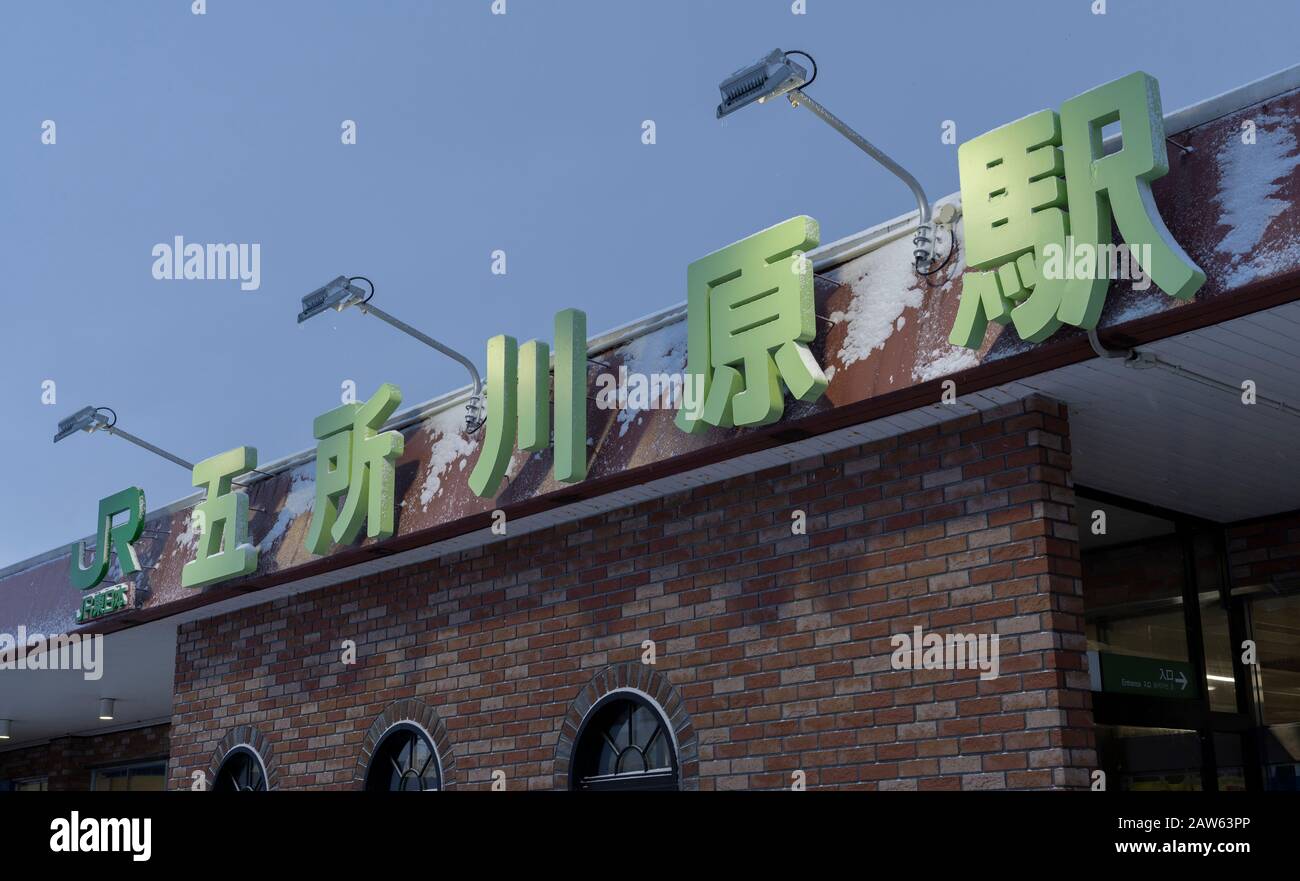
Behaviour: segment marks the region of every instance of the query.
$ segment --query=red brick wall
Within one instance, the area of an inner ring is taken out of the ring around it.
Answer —
[[[169,725],[163,724],[149,727],[89,736],[70,736],[55,739],[39,746],[0,752],[0,780],[12,780],[32,777],[47,776],[50,791],[90,791],[94,769],[152,759],[166,758],[169,751]]]
[[[511,789],[561,786],[573,720],[607,686],[632,681],[673,703],[668,712],[691,745],[682,762],[686,784],[701,789],[786,787],[801,769],[809,786],[909,789],[1084,787],[1094,761],[1065,408],[1035,397],[997,411],[718,483],[449,557],[180,626],[170,773],[172,787],[188,786],[192,770],[212,769],[214,752],[254,733],[270,746],[273,777],[280,788],[354,788],[384,711],[397,701],[417,701],[434,709],[454,756],[448,782],[455,787],[486,788],[499,768]],[[889,636],[919,624],[927,630],[1001,633],[1001,677],[981,682],[976,671],[891,671]],[[638,675],[642,640],[657,642],[655,676]],[[808,535],[791,535],[791,510],[807,511]],[[358,644],[357,664],[339,663],[343,640]]]
[[[1300,511],[1294,511],[1265,520],[1251,522],[1230,527],[1227,532],[1228,551],[1233,585],[1237,587],[1284,582],[1290,584],[1300,578]]]

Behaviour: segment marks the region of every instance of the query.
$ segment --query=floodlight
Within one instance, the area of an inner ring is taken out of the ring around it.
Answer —
[[[12,721],[7,719],[0,719],[0,740],[7,740],[11,738]]]
[[[81,409],[58,423],[58,430],[53,439],[55,443],[79,431],[90,433],[100,430],[119,437],[189,470],[193,470],[193,464],[134,435],[116,426],[117,415],[111,408],[89,406]],[[111,414],[111,418],[104,415],[104,411]]]
[[[466,426],[471,433],[476,431],[483,425],[482,391],[481,378],[472,360],[375,306],[370,301],[374,294],[374,283],[364,276],[340,276],[302,298],[302,310],[297,318],[299,323],[332,308],[340,312],[349,306],[356,305],[363,314],[370,314],[411,337],[462,364],[470,374],[473,390],[471,398],[467,405]],[[352,282],[365,281],[370,287],[369,293]]]
[[[106,425],[108,421],[96,411],[96,407],[88,406],[58,422],[58,429],[52,441],[56,443],[79,431],[92,432]]]
[[[364,299],[365,291],[351,283],[347,276],[340,276],[302,298],[302,310],[298,316],[298,324],[329,309],[340,312],[345,308]]]
[[[759,61],[732,74],[720,84],[722,102],[717,109],[718,119],[753,102],[764,103],[768,98],[786,95],[794,108],[803,105],[907,184],[917,201],[919,216],[917,232],[913,239],[915,270],[922,274],[932,274],[939,270],[928,268],[935,262],[930,237],[931,211],[929,201],[916,178],[802,90],[817,78],[817,66],[811,55],[801,50],[784,50],[776,49]],[[789,55],[801,55],[808,59],[812,67],[812,77],[808,79],[805,68],[790,60]]]
[[[717,106],[717,118],[721,118],[753,102],[762,102],[803,86],[808,80],[807,71],[800,65],[790,60],[784,51],[776,49],[761,60],[735,72],[720,84],[722,102]]]
[[[113,720],[115,711],[115,699],[111,698],[102,698],[99,702],[99,719],[106,721]]]

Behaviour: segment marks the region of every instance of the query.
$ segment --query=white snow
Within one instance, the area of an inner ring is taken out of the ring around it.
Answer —
[[[1144,295],[1138,296],[1122,309],[1106,315],[1107,325],[1115,325],[1156,313],[1163,310],[1166,306],[1167,297],[1161,293],[1154,286]]]
[[[916,381],[923,382],[977,366],[980,362],[977,351],[945,344],[947,350],[937,354],[926,362],[913,369],[913,377]]]
[[[895,330],[904,326],[903,311],[907,308],[917,308],[922,304],[923,292],[918,287],[912,264],[910,238],[884,246],[863,256],[856,267],[861,274],[853,286],[853,299],[846,310],[833,312],[829,317],[833,324],[848,322],[844,339],[838,353],[839,362],[845,367],[868,357],[873,350],[883,347]]]
[[[188,512],[186,528],[183,532],[177,534],[175,540],[176,546],[190,555],[195,551],[200,532],[197,523],[197,519],[194,515],[194,508]]]
[[[665,374],[676,376],[684,376],[687,348],[687,325],[685,321],[679,321],[642,336],[629,340],[620,351],[628,374],[642,374],[648,383],[654,375]],[[618,411],[619,436],[623,438],[641,413],[640,409],[629,406]],[[664,389],[657,400],[651,400],[651,406],[669,403],[662,400],[668,392]]]
[[[464,470],[468,458],[478,448],[479,440],[475,437],[468,437],[463,433],[464,415],[461,409],[454,407],[434,415],[426,422],[422,429],[432,436],[428,469],[421,489],[420,500],[422,510],[426,509],[441,489],[443,476],[453,464],[458,462],[459,469]]]
[[[314,463],[297,466],[291,473],[290,489],[278,514],[275,522],[258,544],[259,549],[268,550],[282,537],[295,519],[313,507],[315,490],[314,473]]]
[[[1216,247],[1216,251],[1231,255],[1232,263],[1225,280],[1228,287],[1237,287],[1249,282],[1264,272],[1273,272],[1300,262],[1300,249],[1293,243],[1257,250],[1272,221],[1287,208],[1289,202],[1276,196],[1300,162],[1294,127],[1297,119],[1285,115],[1269,114],[1254,118],[1256,143],[1243,143],[1240,130],[1231,132],[1216,156],[1221,176],[1219,191],[1214,198],[1220,208],[1219,223],[1230,229]]]

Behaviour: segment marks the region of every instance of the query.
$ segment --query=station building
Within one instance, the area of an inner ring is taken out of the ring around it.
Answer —
[[[13,790],[160,789],[953,789],[1296,789],[1300,757],[1300,467],[1300,66],[1166,116],[1170,170],[1152,186],[1160,216],[1208,280],[1187,302],[1121,280],[1113,283],[1095,336],[1068,327],[1035,344],[992,322],[977,351],[949,343],[967,270],[961,198],[944,198],[935,246],[950,259],[930,278],[911,272],[913,214],[813,250],[817,336],[809,347],[831,382],[816,402],[786,401],[781,421],[763,427],[681,432],[670,409],[597,408],[593,388],[600,372],[671,373],[687,366],[687,307],[681,304],[589,340],[588,473],[580,483],[556,482],[549,452],[516,452],[496,498],[478,498],[466,484],[484,439],[463,429],[464,389],[394,416],[405,443],[396,467],[395,534],[314,555],[304,545],[314,507],[315,449],[261,466],[248,487],[256,571],[197,591],[181,586],[181,569],[194,555],[193,496],[150,512],[137,546],[143,571],[129,579],[131,602],[79,624],[67,546],[0,571],[0,629],[14,635],[103,634],[101,671],[0,669],[0,787]],[[997,669],[957,668],[898,651],[902,636],[928,648],[926,637],[997,638]],[[747,234],[724,230],[701,254]]]

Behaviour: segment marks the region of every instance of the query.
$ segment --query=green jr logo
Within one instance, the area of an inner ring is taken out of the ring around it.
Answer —
[[[115,552],[123,578],[138,573],[142,569],[133,545],[143,533],[146,509],[144,492],[138,487],[129,487],[100,501],[93,559],[89,567],[84,566],[85,552],[84,542],[78,541],[71,546],[71,581],[74,586],[83,591],[92,589],[101,583],[109,571],[110,562],[109,558],[110,550]],[[112,525],[114,520],[120,514],[126,514],[126,521],[116,526]]]

